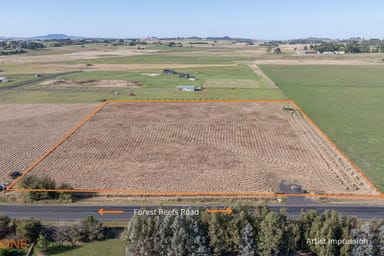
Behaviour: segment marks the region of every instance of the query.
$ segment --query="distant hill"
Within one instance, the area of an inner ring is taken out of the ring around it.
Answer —
[[[30,37],[4,37],[0,36],[0,40],[55,40],[72,39],[84,39],[87,37],[73,36],[62,34],[48,34],[46,35],[42,35]]]
[[[49,34],[47,35],[35,36],[30,38],[30,39],[35,40],[54,40],[71,39],[80,39],[84,37],[75,36],[71,36],[63,34]]]

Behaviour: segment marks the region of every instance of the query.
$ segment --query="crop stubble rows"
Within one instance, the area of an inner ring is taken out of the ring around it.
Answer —
[[[51,176],[59,183],[63,182],[71,184],[75,189],[121,189],[130,190],[202,192],[278,192],[278,182],[298,182],[311,192],[373,194],[373,190],[351,165],[288,103],[254,102],[228,103],[216,102],[214,103],[110,103],[94,116],[44,160],[31,173]]]
[[[2,182],[6,182],[8,178],[7,174],[16,170],[21,171],[25,169],[37,159],[52,145],[58,140],[95,106],[94,104],[9,104],[0,105],[0,157],[0,178]]]

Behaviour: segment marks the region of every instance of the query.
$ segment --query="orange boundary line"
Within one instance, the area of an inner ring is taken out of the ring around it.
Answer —
[[[204,192],[196,191],[159,191],[137,190],[126,190],[122,189],[118,190],[80,189],[67,190],[51,189],[31,189],[15,188],[11,188],[10,191],[29,192],[48,192],[71,193],[93,193],[102,194],[119,193],[123,193],[127,195],[138,196],[220,196],[243,197],[294,197],[331,198],[361,198],[380,199],[384,199],[384,194],[376,195],[350,194],[295,194],[273,193],[244,192],[214,192],[208,191]]]
[[[142,195],[163,196],[174,196],[178,195],[193,196],[215,196],[258,197],[309,197],[318,198],[322,197],[333,198],[369,198],[384,199],[384,195],[370,180],[346,155],[306,114],[293,100],[287,99],[289,100],[108,100],[100,104],[85,118],[47,151],[22,173],[23,174],[10,184],[7,189],[8,191],[31,192],[46,192],[79,193],[97,193],[101,194],[122,193],[129,195],[134,195],[138,196]],[[176,191],[172,192],[168,191],[125,190],[120,189],[114,190],[92,189],[73,189],[69,190],[55,189],[35,189],[13,188],[19,182],[66,140],[71,136],[87,122],[98,112],[110,103],[177,103],[179,102],[187,102],[191,103],[204,102],[258,102],[289,103],[293,105],[297,108],[307,121],[309,121],[318,131],[362,176],[374,189],[379,195],[340,194],[291,194],[269,193],[245,192],[200,192]]]
[[[13,189],[13,187],[27,175],[39,164],[47,157],[58,147],[67,139],[71,136],[81,127],[99,111],[108,103],[106,102],[102,102],[104,103],[99,104],[90,114],[79,123],[63,137],[56,143],[50,148],[39,158],[23,172],[21,176],[20,176],[15,180],[8,186],[8,190]]]
[[[180,103],[184,102],[193,103],[199,103],[203,102],[203,103],[224,102],[232,103],[241,102],[270,102],[279,103],[284,102],[289,103],[292,101],[287,99],[285,100],[272,100],[274,99],[268,100],[219,100],[215,99],[209,100],[211,99],[194,100],[190,100],[186,99],[188,100],[109,100],[106,102],[111,103],[161,103]]]

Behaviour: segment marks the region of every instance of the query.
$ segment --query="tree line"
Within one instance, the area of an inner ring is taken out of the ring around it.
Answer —
[[[40,177],[35,175],[29,175],[23,179],[20,183],[21,187],[27,189],[34,189],[57,190],[74,190],[69,184],[63,183],[57,186],[55,180],[47,176]],[[62,202],[72,202],[73,198],[73,193],[69,192],[43,191],[28,191],[23,193],[24,198],[28,201],[32,201],[53,200],[58,200]]]
[[[13,220],[5,215],[0,215],[0,240],[7,239],[21,239],[26,240],[29,244],[33,244],[44,252],[49,252],[52,248],[61,247],[69,243],[72,247],[80,242],[86,243],[96,241],[100,241],[106,239],[107,235],[107,229],[102,224],[102,223],[90,216],[76,224],[70,225],[59,225],[55,226],[43,225],[38,219],[23,219]],[[11,248],[0,248],[0,255],[18,255],[19,251]]]
[[[203,213],[199,216],[134,216],[130,221],[124,239],[127,244],[127,255],[164,256],[202,255],[229,256],[235,255],[244,256],[296,255],[300,253],[308,253],[305,255],[333,256],[344,255],[384,255],[384,221],[377,221],[365,222],[352,217],[340,216],[336,211],[326,211],[321,214],[316,211],[303,211],[298,218],[289,218],[284,209],[279,212],[272,211],[265,207],[238,207],[232,215],[217,213]]]
[[[326,52],[343,51],[347,53],[373,53],[384,52],[384,42],[380,41],[379,42],[363,41],[349,41],[340,43],[332,42],[322,42],[321,44],[313,45],[313,50],[318,51],[321,53]]]

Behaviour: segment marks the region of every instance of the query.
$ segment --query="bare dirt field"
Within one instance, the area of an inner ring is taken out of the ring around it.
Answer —
[[[69,61],[76,60],[93,59],[103,57],[114,57],[133,56],[153,53],[158,51],[154,50],[147,50],[144,52],[139,50],[129,49],[124,49],[94,50],[96,49],[88,50],[78,50],[72,49],[72,52],[46,52],[46,54],[33,56],[29,55],[24,55],[0,56],[0,64],[14,64],[37,63],[49,63],[59,61]]]
[[[100,87],[111,88],[115,87],[122,88],[139,88],[144,86],[140,83],[136,81],[120,80],[50,80],[42,83],[41,84],[41,85],[48,86],[58,86],[69,87],[73,86],[78,87]]]
[[[14,74],[25,74],[48,73],[53,73],[69,71],[79,71],[77,70],[86,71],[131,71],[154,70],[171,69],[184,68],[207,67],[222,67],[235,66],[238,64],[92,64],[90,67],[86,64],[68,64],[64,63],[56,64],[58,63],[43,64],[40,63],[36,64],[14,68],[5,72],[9,75]]]
[[[275,102],[245,102],[145,103],[109,103],[38,165],[30,174],[51,176],[59,183],[69,183],[76,189],[113,189],[182,192],[279,192],[279,182],[297,182],[310,192],[368,194],[376,193],[343,156],[296,110],[289,103]]]
[[[7,174],[13,171],[17,170],[21,171],[25,169],[37,159],[50,147],[63,136],[77,123],[89,113],[95,106],[95,104],[18,104],[0,105],[0,182],[7,182],[8,178]]]

